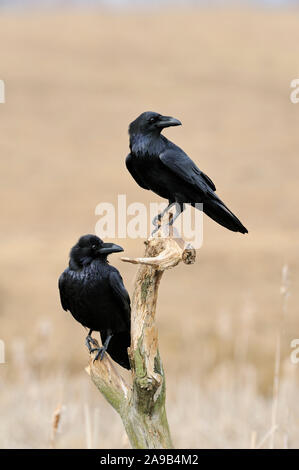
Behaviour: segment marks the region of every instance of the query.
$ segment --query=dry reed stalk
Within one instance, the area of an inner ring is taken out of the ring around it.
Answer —
[[[53,414],[52,423],[51,438],[50,442],[51,446],[51,448],[55,449],[55,439],[60,421],[62,412],[62,406],[60,403],[55,410]]]
[[[251,436],[251,443],[250,447],[251,449],[255,449],[256,447],[257,433],[256,431],[252,431]]]
[[[85,403],[84,406],[84,412],[85,424],[86,442],[87,449],[92,449],[92,431],[91,426],[90,411],[87,403]]]
[[[278,399],[279,397],[279,380],[280,370],[281,348],[281,336],[279,331],[277,335],[275,362],[274,378],[273,385],[273,398],[272,405],[271,424],[271,428],[273,431],[270,435],[270,441],[269,448],[273,450],[275,443],[275,433],[278,427],[277,422]]]
[[[278,428],[277,421],[278,404],[279,396],[280,369],[281,357],[281,337],[284,332],[284,324],[285,318],[287,311],[287,304],[289,296],[289,272],[288,265],[284,265],[282,269],[282,280],[281,287],[280,291],[282,296],[282,313],[281,317],[279,330],[277,334],[275,364],[273,387],[272,417],[272,429],[275,430],[271,433],[269,446],[272,450],[275,445],[275,433]]]
[[[268,432],[267,430],[267,432],[256,447],[256,449],[261,449],[269,437],[270,438],[276,431],[278,426],[276,424],[273,428],[272,426]]]

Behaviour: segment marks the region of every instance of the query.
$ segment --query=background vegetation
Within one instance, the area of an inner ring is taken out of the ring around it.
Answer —
[[[6,364],[0,366],[0,447],[46,447],[50,445],[52,415],[58,405],[62,405],[60,425],[55,441],[56,447],[128,447],[119,418],[94,388],[84,370],[87,360],[83,328],[60,308],[56,279],[67,264],[69,250],[81,234],[92,232],[98,219],[93,210],[100,201],[116,202],[116,194],[127,194],[128,202],[141,201],[147,204],[159,199],[138,187],[125,169],[124,160],[128,150],[127,124],[144,110],[153,110],[178,117],[184,126],[167,130],[166,134],[185,150],[216,183],[218,193],[249,229],[249,236],[230,233],[206,217],[204,221],[204,243],[195,266],[181,266],[165,274],[158,303],[158,316],[160,347],[167,375],[169,419],[176,447],[298,447],[299,408],[297,394],[299,366],[290,363],[290,341],[299,336],[298,304],[299,166],[298,106],[290,102],[290,81],[298,76],[298,11],[250,9],[168,9],[136,12],[74,11],[3,13],[0,18],[1,77],[6,82],[6,103],[0,105],[1,123],[0,150],[1,154],[0,337],[6,343]],[[123,263],[116,254],[110,261],[122,271],[127,288],[131,293],[136,267]],[[290,280],[289,297],[283,316],[283,296],[280,291],[282,266],[289,265]],[[127,256],[141,255],[143,248],[141,240],[119,239]],[[278,394],[272,402],[275,359],[278,355],[278,333],[281,341],[281,353]]]

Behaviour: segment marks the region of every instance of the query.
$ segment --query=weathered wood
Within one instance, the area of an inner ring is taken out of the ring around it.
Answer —
[[[164,371],[158,348],[158,333],[155,321],[156,308],[159,285],[164,271],[176,266],[181,260],[186,264],[192,264],[195,260],[195,251],[191,246],[186,246],[183,240],[179,238],[173,238],[173,232],[167,237],[162,237],[162,230],[161,226],[155,237],[151,238],[145,242],[145,257],[136,259],[122,258],[123,261],[140,265],[137,273],[132,301],[131,320],[131,345],[128,351],[131,365],[132,381],[132,386],[128,385],[115,367],[110,357],[106,354],[102,361],[93,362],[95,352],[90,354],[90,364],[87,370],[96,386],[121,417],[132,447],[144,449],[173,448],[165,408],[166,387]]]

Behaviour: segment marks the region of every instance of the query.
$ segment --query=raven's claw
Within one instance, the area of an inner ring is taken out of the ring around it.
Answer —
[[[159,226],[161,222],[162,216],[162,214],[160,213],[154,217],[152,221],[152,224],[155,226]]]
[[[91,344],[95,346],[97,346],[98,343],[97,342],[94,338],[91,337],[91,335],[88,335],[86,338],[85,343],[89,351],[90,354],[92,350]]]
[[[151,231],[151,236],[153,236],[160,228],[160,226],[156,226],[152,232]]]
[[[152,237],[158,230],[159,230],[161,226],[162,214],[160,213],[154,217],[152,221],[152,225],[155,227],[151,234]]]
[[[94,358],[93,361],[94,362],[100,358],[100,361],[102,361],[106,351],[106,348],[104,347],[97,347],[90,350],[90,353],[97,351],[97,353]]]

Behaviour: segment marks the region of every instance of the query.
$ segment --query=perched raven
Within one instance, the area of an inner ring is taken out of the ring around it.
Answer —
[[[81,237],[76,245],[71,249],[69,266],[61,275],[59,279],[59,287],[61,303],[64,310],[69,310],[75,319],[90,330],[85,340],[90,352],[97,351],[95,359],[102,358],[106,350],[117,363],[130,370],[127,349],[130,345],[130,298],[124,286],[122,278],[118,270],[108,264],[107,256],[112,253],[124,251],[122,247],[111,243],[105,243],[95,235],[86,235]],[[93,331],[99,331],[101,336],[103,346],[92,348],[90,344],[95,344],[91,335]]]
[[[176,213],[172,220],[172,224],[184,209],[184,204],[189,202],[193,207],[197,203],[203,203],[203,212],[221,225],[234,232],[249,233],[239,220],[218,197],[215,192],[216,188],[212,180],[200,170],[184,151],[161,134],[162,128],[181,125],[180,121],[168,116],[163,116],[155,112],[145,112],[129,125],[130,147],[130,153],[125,160],[127,168],[137,183],[144,189],[151,190],[163,198],[168,199],[169,205],[161,214],[154,219],[153,223],[157,226],[157,222],[175,203],[176,207]]]

